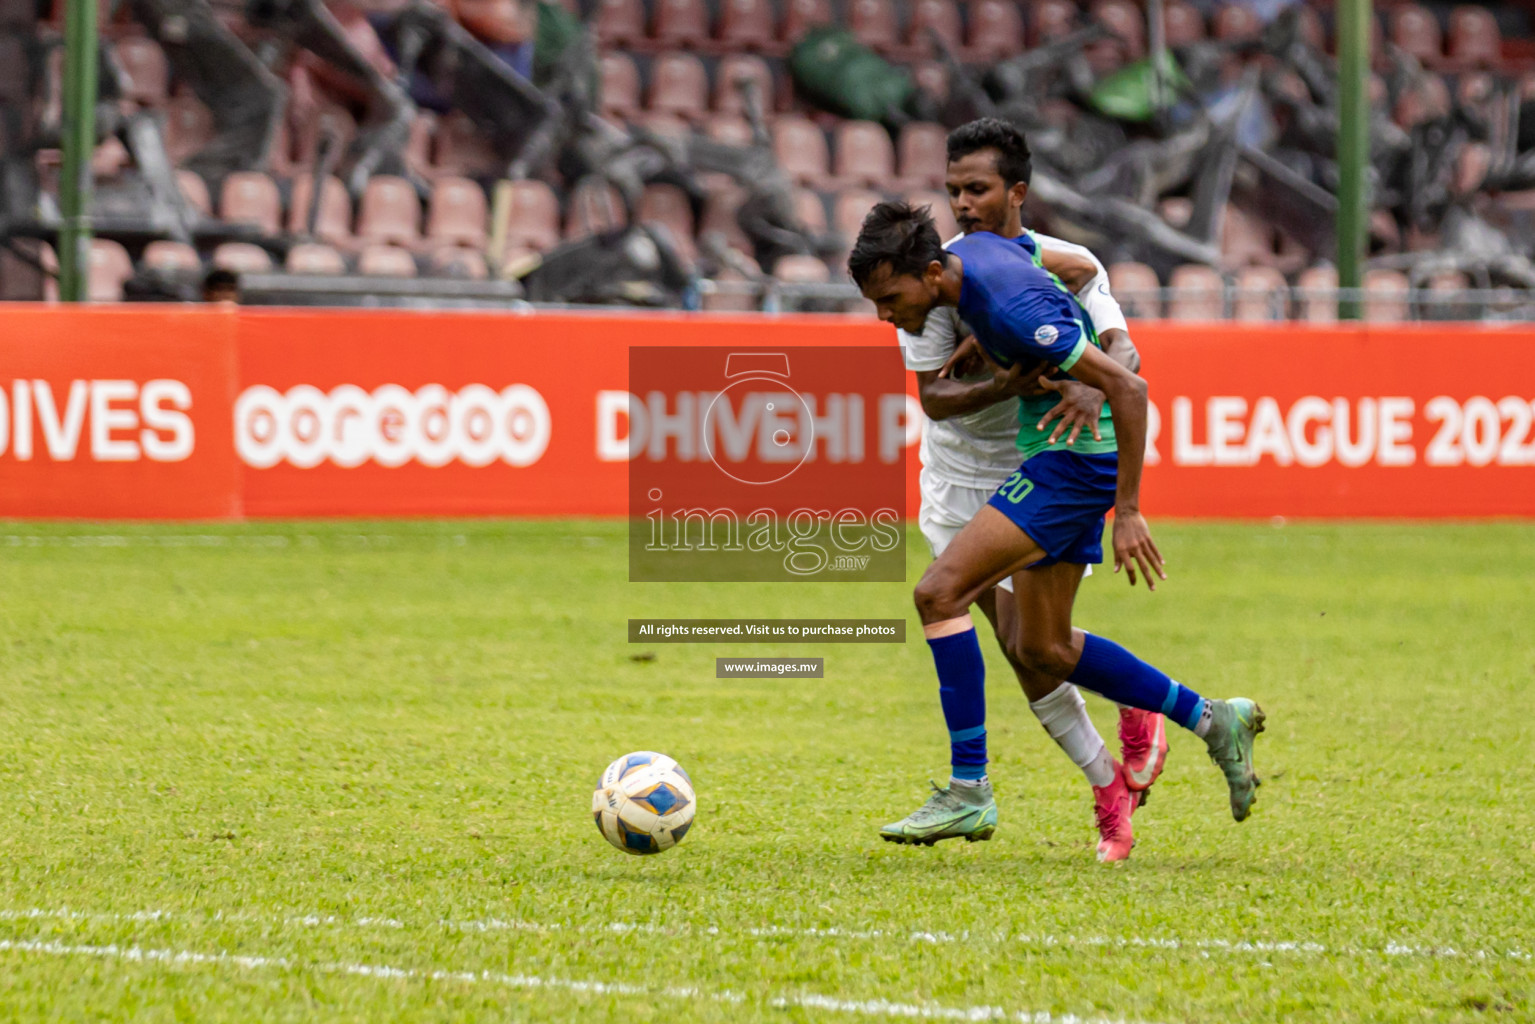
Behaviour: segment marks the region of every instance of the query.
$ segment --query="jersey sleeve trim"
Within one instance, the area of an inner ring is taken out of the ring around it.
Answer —
[[[1058,364],[1061,371],[1068,372],[1078,362],[1089,343],[1084,333],[1078,338],[1077,342],[1065,359]]]

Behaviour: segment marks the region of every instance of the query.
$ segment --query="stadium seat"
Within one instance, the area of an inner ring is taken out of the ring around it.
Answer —
[[[888,132],[881,124],[869,121],[842,121],[837,126],[833,174],[839,184],[875,187],[889,187],[895,176],[895,164],[894,149]]]
[[[1430,11],[1414,3],[1403,3],[1390,8],[1391,37],[1393,44],[1425,64],[1437,64],[1443,56],[1443,48],[1439,24]]]
[[[1106,73],[1126,63],[1141,59],[1145,52],[1145,29],[1144,18],[1140,10],[1128,0],[1096,0],[1091,7],[1091,17],[1110,30],[1116,37],[1089,44],[1086,53],[1087,59],[1098,73]]]
[[[781,41],[788,44],[794,43],[812,27],[833,24],[836,20],[830,0],[787,0],[780,36]]]
[[[802,115],[786,115],[775,118],[772,128],[774,154],[781,168],[794,182],[815,187],[825,187],[829,180],[829,155],[826,139],[820,128]]]
[[[407,139],[401,156],[408,170],[423,179],[430,179],[436,176],[438,172],[433,160],[434,156],[434,138],[437,125],[437,117],[429,111],[418,111],[412,119]]]
[[[1297,318],[1311,323],[1332,323],[1337,321],[1338,305],[1337,291],[1339,279],[1336,268],[1330,265],[1320,265],[1305,270],[1298,276],[1296,284]]]
[[[901,130],[898,145],[898,168],[901,187],[911,189],[942,188],[946,172],[947,131],[941,125],[915,122],[906,124]]]
[[[1451,61],[1463,66],[1498,68],[1502,59],[1502,44],[1497,20],[1486,7],[1477,5],[1461,5],[1452,10],[1449,20],[1448,55]]]
[[[846,239],[846,248],[850,249],[860,230],[864,220],[874,206],[884,198],[880,193],[860,188],[842,190],[836,196],[833,205],[832,228]]]
[[[825,235],[829,229],[825,204],[818,192],[804,188],[796,188],[793,195],[793,208],[797,219],[806,230],[817,235]]]
[[[1107,267],[1110,291],[1128,318],[1156,319],[1162,316],[1161,284],[1155,271],[1151,267],[1139,262],[1118,262]]]
[[[1275,267],[1255,266],[1242,270],[1235,279],[1232,319],[1243,321],[1269,321],[1288,319],[1288,286],[1282,274]]]
[[[679,186],[663,184],[647,185],[642,195],[637,213],[640,223],[663,226],[668,231],[680,255],[689,263],[696,259],[696,247],[694,242],[695,226],[692,205],[686,193]]]
[[[266,250],[254,244],[239,242],[228,242],[220,245],[213,251],[211,263],[216,267],[238,273],[265,273],[272,271],[272,260]]]
[[[160,108],[168,99],[169,67],[166,55],[157,43],[145,37],[129,36],[116,42],[113,51],[127,80],[123,98],[143,107]]]
[[[918,88],[929,94],[940,103],[947,99],[949,92],[949,71],[945,65],[936,61],[919,61],[911,66],[910,71]]]
[[[335,176],[327,176],[321,184],[320,197],[311,233],[309,219],[314,187],[312,175],[304,175],[294,180],[291,194],[287,224],[289,233],[302,236],[312,234],[314,238],[342,249],[354,248],[355,242],[351,231],[352,207],[350,197],[343,183]]]
[[[724,269],[714,275],[713,281],[722,288],[704,294],[701,305],[704,310],[714,312],[739,312],[754,311],[758,309],[758,299],[749,287],[749,279],[739,271],[732,267]],[[749,260],[749,255],[742,258]]]
[[[958,234],[959,229],[952,213],[946,194],[932,190],[911,192],[905,198],[908,203],[917,206],[928,206],[934,220],[936,229],[941,239],[946,241]]]
[[[1273,225],[1229,203],[1223,211],[1220,234],[1220,246],[1224,264],[1231,269],[1253,265],[1271,266],[1275,262],[1277,238]]]
[[[141,262],[146,268],[169,271],[201,270],[202,262],[197,252],[190,244],[166,240],[157,240],[150,243],[145,247]]]
[[[707,43],[709,38],[709,14],[703,0],[653,0],[654,15],[651,35],[656,45],[669,48],[692,48]]]
[[[172,163],[179,166],[199,152],[214,136],[215,128],[212,112],[192,95],[177,95],[166,103],[163,135],[167,155]]]
[[[1238,3],[1230,3],[1217,9],[1213,22],[1214,38],[1221,41],[1234,41],[1254,39],[1262,33],[1263,23],[1256,11],[1245,5]]]
[[[598,0],[593,29],[597,42],[601,47],[628,46],[643,42],[645,35],[645,12],[641,0]]]
[[[522,248],[543,252],[553,248],[560,240],[560,208],[558,199],[548,185],[538,180],[510,181],[509,227],[506,242],[508,250]]]
[[[704,213],[698,231],[699,238],[713,234],[721,236],[728,247],[749,256],[755,251],[751,241],[739,224],[737,214],[746,197],[745,190],[734,184],[710,194],[705,202]]]
[[[408,250],[395,246],[386,244],[366,245],[359,254],[357,264],[357,272],[362,276],[412,278],[416,277],[418,273],[415,261]]]
[[[704,128],[705,134],[714,141],[742,147],[751,145],[753,140],[753,132],[750,124],[742,115],[725,113],[712,115],[705,119]]]
[[[1364,278],[1364,320],[1372,322],[1397,322],[1409,319],[1409,300],[1410,286],[1407,277],[1399,271],[1383,269],[1366,271]]]
[[[431,276],[468,280],[485,280],[489,278],[489,270],[485,258],[480,252],[456,246],[452,246],[436,250],[432,255],[430,261]]]
[[[1169,319],[1203,321],[1224,319],[1224,282],[1219,273],[1207,266],[1195,264],[1185,264],[1174,269],[1169,280],[1171,295],[1165,312]]]
[[[194,171],[184,169],[175,171],[180,193],[189,206],[204,217],[212,217],[212,207],[210,195],[206,182]]]
[[[793,254],[780,257],[773,266],[772,276],[783,283],[827,283],[831,277],[830,269],[823,261],[812,255]]]
[[[1453,101],[1448,87],[1441,77],[1428,73],[1413,86],[1402,91],[1393,110],[1393,118],[1403,129],[1410,129],[1417,124],[1447,116],[1453,108]]]
[[[683,53],[667,53],[657,57],[651,66],[651,79],[647,105],[648,111],[674,114],[691,120],[701,118],[708,106],[708,77],[702,62],[694,55]]]
[[[1466,302],[1463,293],[1471,287],[1471,281],[1465,273],[1451,270],[1433,274],[1419,291],[1419,316],[1423,319],[1440,321],[1474,319],[1479,311]]]
[[[1029,37],[1031,44],[1036,46],[1054,39],[1067,35],[1078,27],[1080,13],[1077,5],[1069,0],[1037,0],[1027,6]]]
[[[1468,142],[1456,158],[1454,186],[1455,191],[1465,195],[1469,195],[1479,190],[1485,182],[1492,163],[1492,152],[1486,143]]]
[[[219,214],[222,220],[232,223],[250,224],[259,228],[265,236],[275,236],[281,233],[281,198],[276,184],[271,178],[259,172],[233,172],[225,178],[220,191]]]
[[[899,40],[897,14],[891,0],[850,0],[847,9],[847,27],[861,44],[882,52],[890,52],[898,46]]]
[[[620,195],[612,186],[595,179],[589,179],[578,184],[571,192],[564,236],[569,241],[621,228],[626,225],[626,212]]]
[[[721,59],[716,70],[713,94],[713,109],[719,113],[740,114],[745,111],[745,103],[738,83],[744,79],[756,81],[764,114],[771,114],[776,104],[774,76],[766,62],[759,57],[746,54],[732,54]]]
[[[1203,40],[1207,34],[1204,18],[1199,9],[1184,0],[1170,0],[1164,7],[1163,19],[1165,39],[1168,46],[1175,47],[1185,46]]]
[[[482,250],[486,241],[487,207],[485,194],[479,185],[471,180],[453,177],[443,177],[435,182],[430,201],[425,234],[428,242],[435,247],[456,246]]]
[[[356,231],[357,237],[365,244],[398,244],[412,249],[420,242],[421,203],[414,188],[405,179],[387,175],[376,175],[368,180],[361,199]]]
[[[91,241],[87,287],[87,299],[92,302],[117,302],[123,299],[123,284],[134,275],[133,263],[126,250],[122,245],[112,240],[97,238]]]
[[[600,61],[600,110],[604,116],[618,120],[625,120],[637,113],[641,108],[641,87],[639,73],[632,59],[623,53],[607,52],[602,55]]]
[[[302,243],[292,247],[286,256],[285,269],[292,274],[317,275],[336,275],[345,274],[347,270],[345,261],[341,253],[330,246],[316,243]]]
[[[917,0],[910,8],[910,19],[906,36],[907,43],[915,52],[936,54],[929,33],[936,34],[943,42],[951,53],[960,54],[964,45],[962,21],[958,7],[953,0]]]
[[[1158,204],[1158,211],[1163,220],[1171,226],[1181,230],[1187,226],[1192,216],[1194,207],[1193,201],[1187,197],[1175,196],[1161,200]]]
[[[968,22],[966,49],[969,61],[985,63],[1014,57],[1023,52],[1025,44],[1023,20],[1017,6],[1007,0],[972,0],[968,8]]]
[[[767,51],[776,49],[774,10],[769,0],[721,0],[717,37],[721,49],[733,52],[747,50]]]
[[[491,178],[505,174],[506,162],[498,155],[493,145],[467,116],[460,112],[454,112],[442,118],[436,131],[433,164],[440,175],[473,178]]]

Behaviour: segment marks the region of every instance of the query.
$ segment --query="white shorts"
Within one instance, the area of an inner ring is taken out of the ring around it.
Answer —
[[[987,503],[995,492],[995,488],[975,488],[955,484],[934,475],[924,467],[919,476],[921,502],[918,521],[920,530],[929,544],[935,559],[946,549],[960,531]],[[997,586],[1010,592],[1014,590],[1011,576],[999,581]],[[1084,578],[1092,574],[1092,566],[1085,566]]]

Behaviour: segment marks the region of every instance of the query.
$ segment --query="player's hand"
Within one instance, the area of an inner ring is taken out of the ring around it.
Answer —
[[[939,372],[938,377],[946,379],[950,378],[973,377],[992,369],[984,351],[973,335],[967,335],[956,347],[954,351]]]
[[[1054,392],[1060,396],[1059,402],[1038,421],[1037,430],[1043,431],[1052,420],[1058,420],[1047,441],[1052,444],[1056,443],[1064,432],[1069,431],[1066,442],[1068,446],[1074,444],[1084,427],[1090,431],[1094,440],[1102,441],[1099,425],[1102,409],[1106,396],[1097,389],[1073,380],[1053,380],[1041,375],[1037,380],[1042,393]]]
[[[1145,579],[1148,590],[1154,591],[1156,578],[1166,579],[1162,557],[1151,537],[1149,528],[1143,516],[1137,511],[1116,508],[1112,538],[1115,557],[1115,574],[1123,569],[1127,571],[1129,584],[1134,587],[1137,577],[1137,566]]]

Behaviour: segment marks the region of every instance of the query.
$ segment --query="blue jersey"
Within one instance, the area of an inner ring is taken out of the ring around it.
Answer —
[[[958,313],[993,360],[1005,367],[1044,360],[1068,372],[1089,345],[1100,345],[1089,316],[1062,282],[1041,265],[1037,243],[1027,231],[1017,239],[1007,239],[993,233],[975,232],[951,243],[948,251],[962,259],[963,271]],[[1067,450],[1064,438],[1051,445],[1047,442],[1048,432],[1035,429],[1039,418],[1057,403],[1056,395],[1020,400],[1020,431],[1017,443],[1025,458],[1050,448],[1090,453],[1116,451],[1110,408],[1105,403],[1100,424],[1101,442],[1085,435]]]

